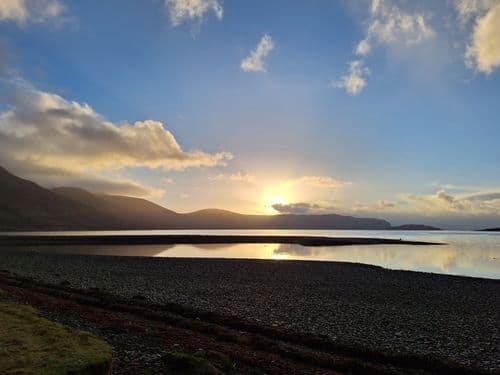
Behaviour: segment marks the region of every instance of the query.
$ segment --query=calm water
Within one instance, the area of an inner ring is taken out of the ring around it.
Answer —
[[[51,232],[50,234],[60,233],[69,234],[100,234],[104,235],[117,234],[237,234],[302,235],[344,237],[367,237],[392,238],[447,243],[440,246],[382,245],[343,246],[339,247],[307,247],[298,245],[260,244],[188,245],[76,246],[30,247],[30,250],[65,253],[161,257],[246,258],[283,260],[290,259],[356,262],[382,266],[386,268],[422,271],[438,273],[483,277],[500,279],[500,233],[484,232],[441,231],[433,232],[419,231],[299,230],[251,230],[243,231],[221,230],[199,230],[195,231],[138,231],[68,232]],[[44,232],[30,232],[34,234],[44,234]]]

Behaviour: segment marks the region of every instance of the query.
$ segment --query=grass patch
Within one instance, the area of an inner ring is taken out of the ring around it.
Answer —
[[[107,344],[88,333],[78,331],[50,321],[40,317],[37,311],[30,306],[7,302],[0,302],[0,374],[50,375],[54,374],[95,375],[108,374],[110,370],[112,354],[111,348]]]

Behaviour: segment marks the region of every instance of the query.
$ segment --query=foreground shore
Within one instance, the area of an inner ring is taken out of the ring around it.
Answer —
[[[140,298],[158,304],[173,303],[225,315],[237,316],[264,326],[326,336],[338,343],[394,352],[433,355],[458,362],[469,367],[490,370],[500,370],[499,331],[500,281],[402,271],[387,270],[377,267],[354,264],[322,262],[147,258],[43,254],[5,248],[0,253],[0,269],[53,284],[63,284],[82,289],[95,288],[128,298]]]

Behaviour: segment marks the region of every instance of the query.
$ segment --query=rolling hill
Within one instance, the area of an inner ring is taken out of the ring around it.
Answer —
[[[187,213],[178,213],[144,199],[138,198],[93,193],[79,188],[63,187],[50,190],[42,187],[33,182],[17,177],[0,167],[0,230],[107,230],[130,229],[392,229],[391,224],[386,220],[370,218],[361,218],[334,214],[314,215],[295,215],[291,214],[269,215],[247,215],[219,209],[208,209]]]

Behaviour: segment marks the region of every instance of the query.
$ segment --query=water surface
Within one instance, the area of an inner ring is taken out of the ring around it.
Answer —
[[[399,269],[500,279],[500,233],[488,232],[440,231],[322,230],[195,230],[182,231],[113,231],[91,232],[26,232],[26,235],[33,234],[57,234],[78,235],[87,234],[98,235],[157,234],[266,235],[302,235],[313,236],[391,238],[409,240],[446,243],[446,245],[434,246],[394,245],[362,245],[323,247],[312,247],[288,244],[258,244],[156,245],[81,246],[77,245],[67,246],[35,247],[31,246],[28,250],[33,251],[82,254],[129,256],[226,258],[241,258],[285,260],[289,259],[304,260],[338,261],[362,263],[376,265],[391,269]]]

